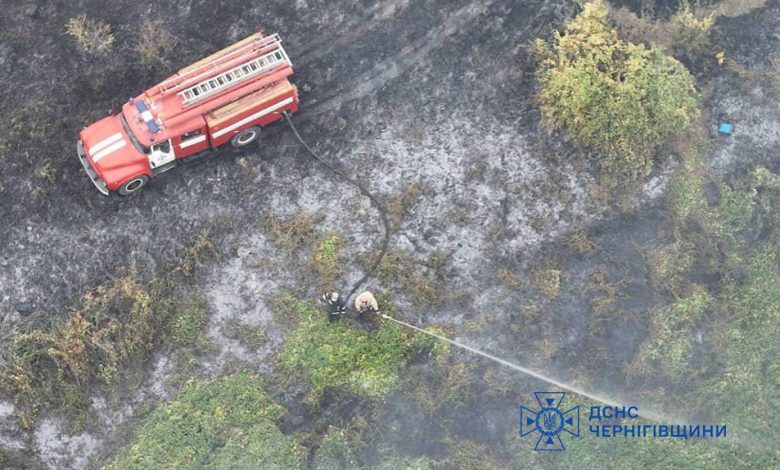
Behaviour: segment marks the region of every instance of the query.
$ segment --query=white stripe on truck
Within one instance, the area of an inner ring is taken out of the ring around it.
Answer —
[[[231,125],[212,134],[212,138],[217,138],[242,126],[285,106],[293,101],[293,97],[288,97],[288,98],[243,119]]]
[[[92,155],[93,161],[96,162],[108,155],[118,150],[126,145],[126,141],[124,139],[107,147],[99,152]]]
[[[123,138],[121,133],[116,133],[92,146],[89,149],[90,153],[93,155],[109,145]]]
[[[180,148],[186,148],[197,144],[202,142],[206,140],[206,136],[205,135],[201,135],[201,136],[196,137],[185,140],[180,143]]]

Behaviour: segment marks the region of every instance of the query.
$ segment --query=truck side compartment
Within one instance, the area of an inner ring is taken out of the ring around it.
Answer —
[[[285,80],[264,88],[210,112],[205,115],[212,147],[217,147],[227,142],[235,135],[253,126],[263,126],[280,119],[281,114],[285,111],[296,112],[298,107],[297,88]]]

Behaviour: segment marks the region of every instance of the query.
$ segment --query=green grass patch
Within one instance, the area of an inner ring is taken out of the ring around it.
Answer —
[[[753,444],[750,468],[762,468],[777,455],[772,449],[780,437],[780,419],[774,411],[780,406],[780,341],[780,256],[780,177],[763,168],[759,168],[729,183],[719,182],[717,201],[700,209],[697,216],[676,233],[677,240],[664,248],[654,274],[675,285],[673,291],[678,298],[673,303],[653,308],[650,312],[650,334],[627,370],[631,375],[647,377],[667,377],[678,387],[698,392],[680,399],[688,412],[712,416],[713,420],[728,423],[730,436]],[[722,457],[729,462],[735,462],[739,455],[732,449],[718,449],[696,446],[695,463]],[[708,277],[718,279],[705,286],[697,283],[692,276],[703,273]],[[722,463],[720,468],[747,468],[747,466]],[[657,458],[673,460],[670,451]]]
[[[468,470],[502,470],[508,468],[507,462],[496,455],[492,447],[487,445],[464,439],[457,439],[447,438],[444,442],[447,446],[447,456],[441,460],[434,462],[431,468],[435,470],[453,469]]]
[[[554,299],[559,295],[561,286],[561,270],[553,267],[542,267],[535,270],[532,274],[532,281],[537,288],[543,295],[549,299]]]
[[[99,384],[110,388],[115,386],[126,365],[142,363],[148,356],[156,342],[158,332],[168,321],[170,310],[155,311],[155,294],[142,286],[133,273],[85,295],[78,309],[68,318],[45,327],[20,330],[13,333],[10,343],[3,351],[0,372],[0,388],[20,407],[22,425],[29,428],[34,424],[38,411],[46,405],[66,410],[77,427],[82,423],[87,405],[87,393],[90,385]]]
[[[364,468],[361,464],[356,452],[360,446],[360,443],[354,434],[344,429],[332,429],[323,439],[315,455],[313,468],[320,470],[360,470]]]
[[[169,402],[157,407],[139,423],[132,443],[122,451],[114,462],[106,467],[107,470],[176,469],[206,468],[215,469],[247,469],[252,468],[287,469],[303,468],[305,452],[296,436],[284,435],[276,424],[286,413],[263,389],[264,383],[257,375],[238,373],[216,380],[198,383],[187,386]]]
[[[319,279],[319,289],[324,291],[333,288],[336,278],[343,273],[340,251],[344,241],[336,234],[329,234],[318,243],[314,251],[313,260],[314,267]]]
[[[507,269],[499,269],[496,274],[496,276],[500,283],[509,289],[513,290],[517,290],[521,289],[524,285],[523,281],[518,275]]]
[[[668,469],[717,470],[748,469],[767,469],[776,467],[776,458],[771,451],[721,440],[703,439],[656,438],[605,438],[593,436],[585,425],[581,438],[566,440],[566,452],[561,452],[560,468],[573,470],[586,469],[618,470],[627,468],[638,469],[661,468]],[[643,420],[625,422],[626,425],[635,425],[650,424]]]
[[[410,341],[411,348],[416,351],[433,359],[440,360],[446,358],[451,349],[451,344],[428,335],[420,334],[416,334]],[[445,337],[449,336],[442,328],[434,326],[425,327],[425,331]]]
[[[698,214],[707,204],[705,191],[706,175],[706,167],[704,163],[704,156],[708,149],[708,143],[705,131],[701,125],[686,134],[679,136],[675,144],[676,149],[680,156],[681,164],[671,184],[670,197],[670,206],[676,223],[680,224],[690,216]]]
[[[112,282],[87,292],[76,304],[68,316],[52,315],[55,320],[47,324],[22,324],[10,333],[8,342],[0,353],[0,392],[11,399],[19,410],[22,427],[31,429],[41,409],[54,409],[67,416],[71,430],[80,429],[85,422],[89,394],[101,391],[116,400],[121,392],[142,380],[144,363],[158,346],[176,347],[205,344],[200,332],[207,321],[203,303],[179,298],[172,294],[171,278],[155,278],[152,282],[142,283],[136,271],[131,271]],[[185,255],[185,262],[170,273],[182,272],[181,266],[195,265],[189,249]],[[199,237],[194,248],[202,252],[203,240]]]
[[[316,236],[316,231],[314,226],[314,222],[309,215],[303,212],[299,212],[292,217],[285,219],[281,219],[269,213],[266,218],[266,226],[272,242],[278,247],[283,249],[289,253],[293,253],[297,251],[307,244],[312,242]]]
[[[443,287],[445,275],[444,258],[437,254],[424,261],[418,261],[401,251],[389,251],[378,266],[378,275],[385,284],[398,288],[410,296],[413,303],[420,306],[435,307],[442,303],[444,294]],[[374,261],[367,259],[366,266]]]
[[[171,330],[167,338],[168,345],[171,347],[177,347],[195,345],[202,345],[206,342],[202,332],[208,321],[207,314],[205,307],[201,301],[191,301],[181,302],[175,310]]]
[[[780,439],[780,419],[776,412],[780,404],[780,317],[780,249],[776,246],[766,246],[751,254],[740,274],[727,283],[719,297],[725,316],[728,320],[727,327],[719,329],[717,340],[719,355],[724,364],[724,371],[705,388],[705,400],[716,409],[729,410],[729,423],[741,437],[769,449]]]
[[[714,299],[702,286],[694,285],[687,297],[680,299],[668,306],[656,309],[651,315],[651,323],[652,333],[650,337],[642,346],[633,363],[629,367],[630,372],[653,375],[660,373],[664,373],[676,382],[691,379],[695,372],[691,367],[693,336],[693,328],[711,306]]]
[[[695,255],[694,246],[692,243],[681,240],[665,245],[663,245],[651,251],[648,255],[648,262],[650,269],[650,276],[653,286],[658,290],[667,291],[677,295],[682,295],[688,284],[688,277]]]
[[[267,331],[261,326],[251,325],[236,319],[230,319],[221,328],[222,334],[227,338],[237,340],[244,346],[251,350],[256,350],[266,343],[268,339]]]
[[[357,395],[378,399],[384,398],[399,385],[398,371],[410,349],[410,342],[405,331],[395,324],[383,323],[371,334],[354,329],[345,322],[328,322],[325,313],[298,301],[294,309],[300,321],[297,327],[288,337],[278,357],[280,364],[292,373],[301,373],[312,387],[306,399],[310,403],[316,403],[326,389],[346,387]]]

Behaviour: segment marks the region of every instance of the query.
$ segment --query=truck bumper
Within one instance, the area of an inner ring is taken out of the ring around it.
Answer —
[[[85,153],[81,139],[79,139],[77,143],[77,151],[79,159],[87,174],[100,193],[107,196],[109,195],[109,191],[105,182],[100,178],[92,167]]]

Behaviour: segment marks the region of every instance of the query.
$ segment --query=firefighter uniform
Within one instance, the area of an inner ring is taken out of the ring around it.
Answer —
[[[355,302],[355,307],[360,317],[363,318],[365,317],[367,313],[378,313],[379,310],[377,301],[373,294],[369,291],[365,291],[356,297]]]
[[[333,292],[331,293],[326,293],[322,295],[322,300],[326,303],[329,322],[335,321],[340,319],[346,312],[346,300],[343,299],[338,292]]]

